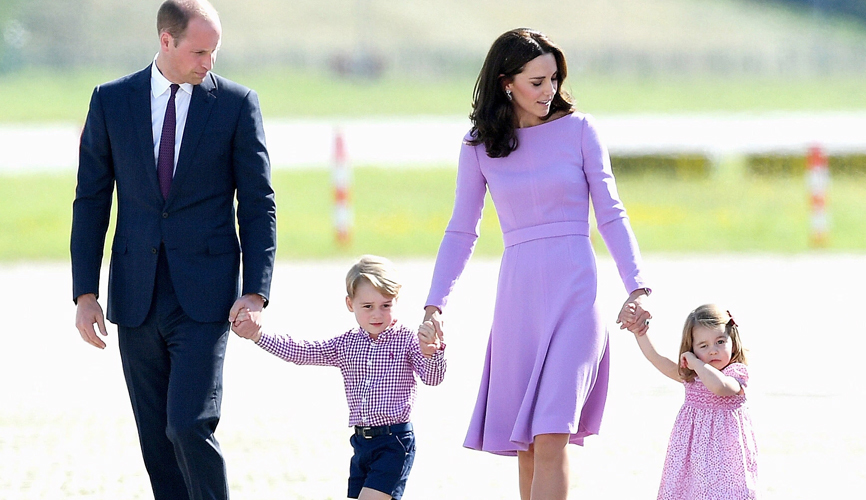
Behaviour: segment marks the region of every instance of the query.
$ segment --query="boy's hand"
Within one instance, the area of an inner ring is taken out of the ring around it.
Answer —
[[[437,334],[437,329],[432,319],[423,323],[419,326],[418,333],[419,346],[422,354],[426,357],[430,357],[435,354],[435,352],[441,349],[442,344],[440,335]],[[439,326],[439,330],[441,333],[441,323]]]
[[[261,326],[257,321],[257,315],[254,317],[249,309],[242,309],[237,315],[232,325],[232,329],[238,336],[258,342],[261,337]]]

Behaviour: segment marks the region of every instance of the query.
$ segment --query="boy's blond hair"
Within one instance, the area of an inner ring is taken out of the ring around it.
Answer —
[[[392,262],[386,258],[373,255],[364,255],[351,267],[346,277],[346,287],[348,298],[353,299],[358,286],[364,281],[368,282],[382,295],[389,298],[396,298],[402,285],[397,280],[396,271]]]

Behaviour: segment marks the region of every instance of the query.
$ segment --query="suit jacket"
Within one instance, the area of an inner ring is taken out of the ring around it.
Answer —
[[[77,188],[73,209],[71,248],[74,299],[85,293],[98,293],[105,237],[109,224],[113,190],[117,188],[117,220],[111,251],[107,313],[109,321],[134,328],[143,322],[151,305],[159,248],[163,246],[179,303],[187,315],[198,322],[225,321],[238,294],[257,293],[268,298],[276,248],[276,208],[258,98],[254,91],[211,73],[193,90],[174,177],[168,199],[163,199],[158,183],[151,120],[151,67],[95,88],[81,138]],[[241,256],[243,261],[243,283],[239,287],[239,271]]]

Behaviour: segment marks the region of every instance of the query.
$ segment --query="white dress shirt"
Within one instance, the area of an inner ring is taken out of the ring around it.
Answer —
[[[155,57],[152,65],[151,78],[151,117],[154,145],[154,169],[158,163],[159,147],[166,108],[171,94],[170,88],[171,82],[164,77],[157,67]],[[176,116],[175,149],[174,154],[174,168],[176,168],[193,89],[193,85],[188,83],[182,83],[175,96]]]

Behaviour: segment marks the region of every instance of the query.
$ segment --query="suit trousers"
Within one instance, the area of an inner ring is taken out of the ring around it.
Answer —
[[[229,499],[224,458],[214,434],[220,417],[223,368],[229,329],[228,319],[214,323],[199,323],[188,317],[179,304],[172,284],[164,248],[160,248],[154,293],[150,309],[144,323],[137,327],[118,326],[119,345],[123,369],[138,431],[144,462],[150,478],[155,500],[179,500]]]

